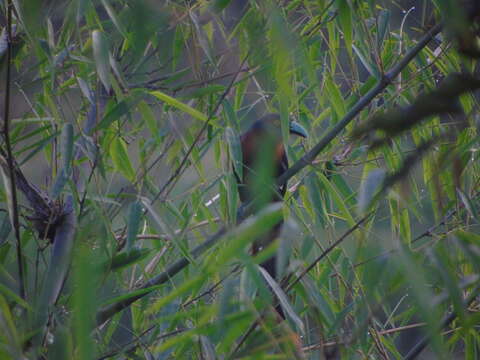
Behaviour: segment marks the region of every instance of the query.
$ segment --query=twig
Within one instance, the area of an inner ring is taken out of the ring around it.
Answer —
[[[189,300],[180,306],[183,308],[185,308],[191,304],[197,301],[203,297],[209,295],[210,295],[215,292],[217,288],[219,288],[222,283],[230,276],[240,269],[240,265],[237,265],[226,275],[221,279],[207,289],[203,292],[194,298]]]
[[[426,323],[415,323],[417,324],[412,324],[398,327],[381,331],[378,331],[377,334],[382,336],[404,331],[420,327],[422,327],[426,326]],[[318,344],[314,344],[303,347],[303,351],[312,351],[326,347],[332,347],[346,344],[345,342],[339,341],[331,341],[327,342]]]
[[[115,356],[121,353],[128,353],[133,351],[139,346],[140,338],[145,335],[157,326],[151,326],[151,327],[142,332],[136,339],[129,342],[118,348],[100,356],[97,360],[104,360]],[[157,336],[154,341],[157,341],[186,331],[186,329],[179,329]]]
[[[309,31],[302,35],[308,39],[309,38],[323,25],[334,20],[337,16],[339,12],[336,11],[330,16],[326,18],[328,19],[322,20],[323,15],[328,11],[329,11],[335,0],[331,0],[325,7],[322,11],[318,16],[318,20],[317,22]]]
[[[260,324],[260,320],[265,316],[265,311],[263,311],[254,321],[240,339],[240,340],[236,345],[232,352],[231,352],[227,358],[228,359],[233,359],[238,351],[245,342],[250,335],[252,334],[256,327]]]
[[[344,234],[317,257],[293,282],[288,285],[285,291],[288,292],[296,284],[312,269],[326,256],[333,250],[351,234],[365,222],[374,213],[370,211],[370,213],[366,215],[361,219],[353,226],[347,230]]]
[[[256,71],[258,68],[254,70],[248,67],[236,71],[230,72],[223,74],[207,79],[199,81],[191,82],[185,84],[181,84],[176,87],[172,89],[173,93],[194,87],[200,87],[205,86],[210,83],[218,81],[231,76],[238,77],[238,74],[242,72],[247,72]]]
[[[6,154],[6,158],[8,165],[8,171],[10,180],[11,206],[11,215],[10,213],[16,239],[16,247],[20,295],[22,299],[26,298],[25,280],[24,276],[23,257],[21,243],[18,204],[16,189],[15,173],[15,169],[9,131],[10,131],[10,94],[11,86],[10,82],[11,78],[12,39],[12,8],[13,6],[11,0],[7,0],[7,39],[6,62],[6,72],[4,104],[4,120],[3,133],[5,141]]]

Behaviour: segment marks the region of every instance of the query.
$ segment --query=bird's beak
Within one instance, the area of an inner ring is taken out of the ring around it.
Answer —
[[[298,123],[294,121],[290,121],[290,124],[289,129],[290,133],[298,135],[305,138],[308,137],[308,134],[305,128]]]

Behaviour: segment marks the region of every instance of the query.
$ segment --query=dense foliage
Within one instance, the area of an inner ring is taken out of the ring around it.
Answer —
[[[0,188],[0,359],[221,359],[250,358],[349,359],[480,358],[479,301],[480,284],[479,171],[480,5],[475,1],[444,0],[406,1],[342,0],[271,0],[207,1],[90,0],[6,1],[1,2],[0,71],[2,118],[0,159],[4,185]],[[233,170],[241,168],[240,134],[258,117],[268,112],[279,113],[291,169],[276,181],[289,184],[283,203],[270,204],[259,212],[240,204]],[[285,223],[279,239],[254,257],[247,250],[256,237],[272,228],[283,216]],[[277,283],[257,265],[274,253],[278,254],[277,270],[285,277]],[[307,140],[288,136],[288,120],[293,117],[310,132]],[[281,322],[273,309],[279,302],[288,319]]]

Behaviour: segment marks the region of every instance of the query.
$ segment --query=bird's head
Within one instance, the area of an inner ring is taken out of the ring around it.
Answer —
[[[267,131],[271,134],[278,134],[278,136],[281,136],[281,125],[280,114],[271,113],[266,115],[265,115],[254,123],[252,127],[254,131],[255,130],[262,131]],[[300,136],[305,138],[309,136],[305,128],[297,122],[293,121],[289,121],[289,133]]]

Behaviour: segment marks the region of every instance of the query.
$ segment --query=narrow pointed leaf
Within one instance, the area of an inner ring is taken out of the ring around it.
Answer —
[[[107,91],[110,91],[111,85],[110,76],[109,53],[107,43],[105,36],[102,32],[98,30],[94,30],[92,34],[92,42],[94,58],[98,77],[101,81]]]

